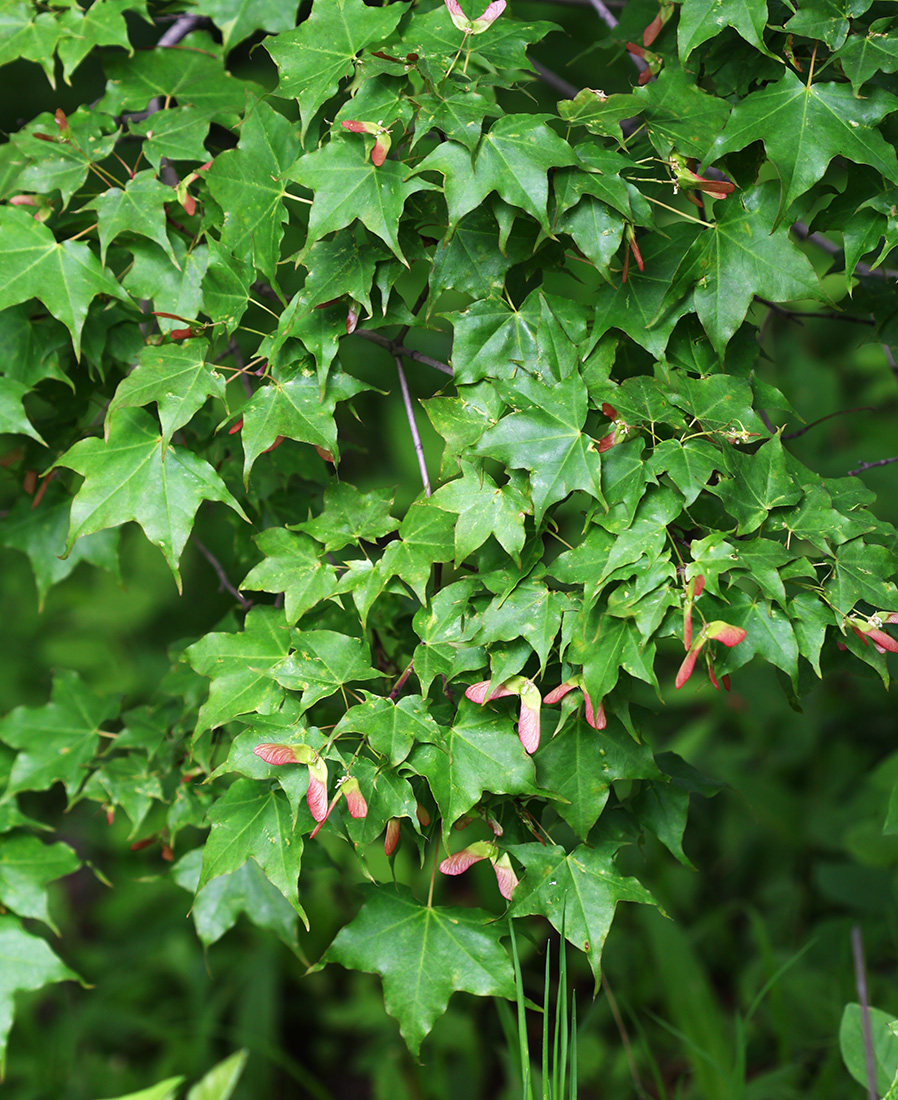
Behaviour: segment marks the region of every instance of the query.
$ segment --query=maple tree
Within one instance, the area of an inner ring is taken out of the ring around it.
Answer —
[[[586,954],[595,978],[618,901],[655,905],[650,885],[620,872],[619,851],[650,831],[681,861],[689,797],[703,782],[653,747],[645,693],[685,689],[696,666],[727,691],[754,656],[780,670],[790,700],[835,662],[864,661],[888,684],[887,654],[897,652],[896,531],[871,510],[875,497],[856,476],[824,479],[795,458],[787,441],[805,429],[790,397],[766,379],[758,337],[769,311],[872,317],[869,336],[891,356],[898,341],[887,260],[898,241],[895,207],[898,28],[880,3],[726,1],[632,2],[606,44],[637,59],[630,90],[568,89],[552,112],[523,108],[513,93],[534,80],[528,53],[554,26],[521,22],[500,2],[467,14],[454,0],[315,0],[295,26],[295,5],[199,0],[148,49],[134,51],[128,30],[166,7],[142,0],[97,0],[87,9],[11,0],[1,16],[0,64],[24,58],[67,80],[89,56],[103,66],[107,86],[97,101],[29,119],[0,148],[0,328],[8,353],[0,382],[7,501],[0,541],[29,555],[40,601],[81,561],[116,572],[120,527],[134,520],[162,553],[176,583],[199,508],[210,508],[231,542],[233,611],[218,628],[171,649],[172,673],[140,705],[101,695],[63,668],[44,707],[18,707],[1,719],[0,892],[4,969],[0,976],[0,1063],[17,991],[77,977],[25,920],[47,924],[46,885],[82,866],[72,847],[44,839],[17,799],[62,783],[69,805],[87,799],[162,842],[175,881],[195,894],[193,917],[203,943],[213,943],[241,914],[293,945],[303,920],[303,856],[324,830],[344,837],[372,878],[361,911],[341,929],[321,961],[382,975],[386,1005],[415,1053],[455,991],[514,998],[506,920],[453,902],[438,874],[490,860],[511,920],[542,916]],[[357,452],[377,453],[376,431],[352,416],[368,400],[398,404],[421,481],[400,506]],[[271,91],[229,69],[233,49],[257,33],[277,72]],[[413,845],[424,869],[397,887],[372,852]],[[438,469],[420,439],[423,415],[444,444]],[[405,371],[420,372],[430,396],[416,404]],[[366,342],[376,370],[356,370],[353,350]]]

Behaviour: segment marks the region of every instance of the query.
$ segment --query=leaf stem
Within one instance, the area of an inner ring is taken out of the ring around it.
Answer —
[[[713,224],[696,217],[678,209],[648,195],[642,195],[646,200],[667,210],[676,214],[685,219],[704,226],[707,228],[714,228]]]

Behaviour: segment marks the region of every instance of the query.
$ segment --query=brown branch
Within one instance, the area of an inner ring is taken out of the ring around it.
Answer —
[[[840,416],[862,411],[876,411],[876,407],[867,406],[842,410],[838,410],[824,416],[805,426],[790,433],[783,435],[783,440],[787,440],[799,437],[819,424],[829,419]]]
[[[393,702],[396,698],[413,670],[413,661],[409,663],[393,687],[387,698]]]
[[[862,317],[831,311],[826,312],[816,311],[804,311],[789,309],[758,295],[754,295],[754,301],[765,305],[777,313],[790,319],[805,317],[819,319],[829,319],[864,325],[872,327],[875,323],[873,319],[868,317]]]
[[[417,459],[426,497],[431,497],[432,492],[424,455],[423,446],[417,426],[410,394],[401,358],[398,354],[394,354],[394,360],[399,378],[403,401]]]
[[[368,340],[389,351],[391,355],[407,358],[424,364],[449,375],[453,375],[452,367],[445,363],[413,350],[407,348],[393,340],[375,331],[357,328],[353,334]]]
[[[833,256],[844,256],[844,249],[838,245],[830,241],[819,233],[811,233],[807,225],[801,221],[797,221],[792,225],[791,229],[801,240],[805,240]],[[891,279],[898,279],[898,270],[876,267],[874,268],[860,262],[855,265],[854,273],[866,276],[874,276]]]
[[[859,1005],[861,1009],[863,1040],[868,1096],[869,1100],[877,1100],[876,1079],[876,1066],[872,1036],[863,943],[860,927],[856,924],[851,931],[851,943]]]
[[[528,55],[528,60],[540,79],[565,99],[574,99],[580,89]]]
[[[200,552],[213,567],[220,581],[220,590],[227,590],[240,604],[246,610],[252,607],[252,601],[247,599],[233,586],[219,561],[193,533],[190,538]]]
[[[882,343],[882,348],[891,371],[898,380],[898,365],[893,354],[890,346],[886,343]]]
[[[898,456],[894,456],[889,458],[879,460],[874,462],[862,463],[855,469],[848,471],[848,476],[855,476],[859,473],[872,468],[884,466],[898,461]]]

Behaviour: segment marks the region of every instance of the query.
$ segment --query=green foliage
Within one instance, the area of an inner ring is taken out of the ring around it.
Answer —
[[[583,954],[596,987],[617,902],[660,905],[627,856],[656,838],[681,864],[690,793],[709,789],[659,742],[651,709],[686,687],[697,663],[728,690],[750,660],[776,668],[792,707],[827,670],[870,667],[886,684],[898,613],[896,534],[858,478],[814,471],[800,459],[804,394],[790,392],[759,342],[774,317],[855,320],[874,350],[898,348],[887,264],[897,243],[894,26],[876,3],[784,5],[663,3],[642,87],[581,91],[554,105],[523,98],[534,82],[527,53],[554,25],[451,16],[442,0],[314,0],[311,5],[200,0],[161,42],[152,27],[165,5],[113,0],[44,9],[16,0],[0,15],[0,62],[38,63],[51,81],[95,59],[107,81],[100,96],[26,121],[0,150],[0,330],[12,351],[0,382],[5,507],[0,542],[29,556],[41,605],[79,561],[117,573],[118,529],[134,520],[191,599],[180,568],[191,536],[233,600],[221,621],[189,620],[158,681],[139,696],[100,694],[63,661],[47,704],[15,706],[0,722],[0,900],[5,941],[0,1060],[12,1024],[13,993],[77,977],[23,921],[55,926],[46,889],[90,857],[34,831],[56,821],[56,795],[126,814],[134,836],[160,839],[204,945],[214,944],[242,915],[298,952],[313,872],[365,875],[365,904],[354,918],[340,913],[320,962],[382,977],[385,1006],[415,1054],[456,991],[515,999],[498,898],[475,908],[436,871],[455,874],[471,861],[491,863],[511,920],[543,917]],[[398,429],[411,432],[409,475],[397,493],[380,472]],[[637,39],[656,9],[633,0],[606,47]],[[189,1098],[229,1096],[243,1062],[191,1090]],[[145,1092],[175,1096],[182,1077]]]

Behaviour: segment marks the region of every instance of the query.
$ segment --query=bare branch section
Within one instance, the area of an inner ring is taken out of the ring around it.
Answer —
[[[848,476],[855,476],[864,471],[872,468],[884,466],[898,461],[898,456],[894,456],[889,458],[883,459],[877,461],[862,463],[856,468],[848,471]]]
[[[391,355],[409,359],[429,366],[450,376],[454,373],[451,366],[441,361],[432,358],[422,353],[412,350],[381,334],[372,330],[362,329],[356,329],[354,334],[372,342],[389,351]]]
[[[190,540],[213,567],[219,579],[220,585],[220,590],[227,590],[246,611],[252,607],[252,602],[243,596],[230,581],[221,563],[195,535],[191,533]]]
[[[394,354],[394,360],[397,370],[406,414],[420,471],[426,497],[432,496],[432,491],[424,455],[423,446],[417,426],[410,394],[401,358],[398,354]]]

